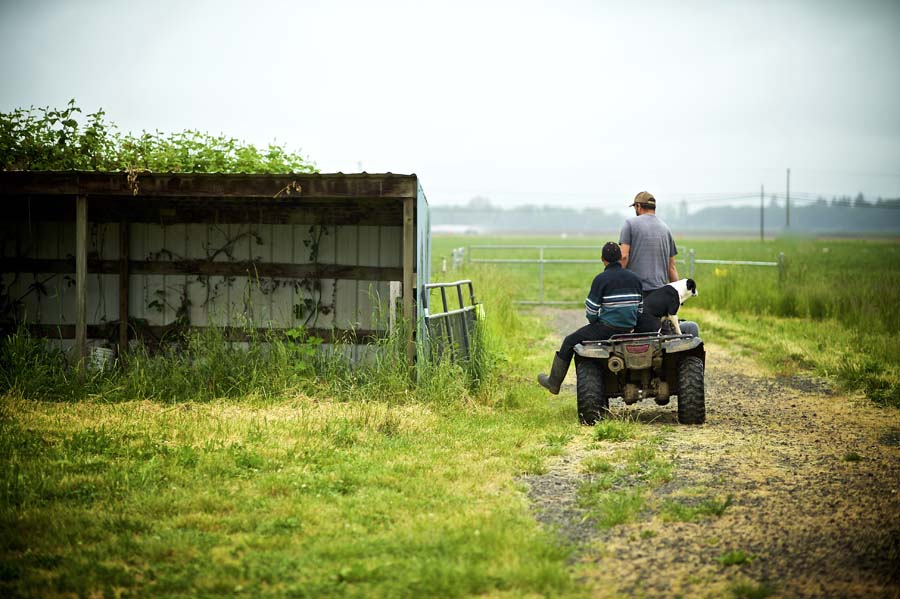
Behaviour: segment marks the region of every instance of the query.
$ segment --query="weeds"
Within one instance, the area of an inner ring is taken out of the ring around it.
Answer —
[[[605,419],[597,423],[594,428],[596,439],[602,441],[623,442],[635,438],[639,429],[639,424],[635,422],[626,420],[615,420]]]
[[[472,360],[460,365],[446,357],[420,363],[419,384],[415,385],[411,376],[412,368],[405,351],[406,327],[398,327],[370,350],[371,359],[353,365],[349,359],[351,345],[338,343],[327,348],[322,348],[322,339],[310,336],[301,328],[290,330],[286,336],[261,333],[250,323],[247,327],[249,341],[237,344],[226,339],[222,329],[214,326],[186,333],[178,342],[165,345],[152,354],[145,346],[138,346],[126,355],[117,368],[86,372],[80,379],[66,363],[66,355],[48,342],[30,337],[23,327],[0,343],[0,391],[25,398],[58,401],[77,401],[92,397],[108,402],[147,400],[165,403],[204,402],[219,398],[237,399],[251,397],[265,401],[298,393],[365,401],[374,397],[394,402],[414,399],[429,402],[446,403],[477,395],[486,381],[492,380],[494,360],[488,349],[490,342],[485,328],[481,326],[472,341]]]
[[[781,251],[788,259],[785,279],[780,282],[776,268],[728,267],[698,264],[694,276],[701,291],[697,301],[685,305],[683,317],[699,321],[704,339],[746,347],[748,355],[761,358],[780,372],[788,375],[800,370],[813,370],[836,381],[842,388],[862,391],[877,406],[899,408],[900,400],[900,346],[893,341],[900,330],[900,266],[900,244],[895,240],[823,240],[789,238],[763,243],[728,240],[692,240],[678,245],[695,248],[698,257],[734,260],[775,261]],[[552,292],[547,300],[577,300],[583,295],[583,284],[596,274],[596,264],[553,266],[543,274],[545,289]],[[519,289],[520,298],[538,297],[537,278],[529,266],[515,266],[502,271],[510,289]],[[436,238],[434,257],[450,252],[440,246],[460,245],[460,238]],[[566,250],[564,258],[596,258],[596,250]],[[531,244],[540,242],[530,237],[517,242]],[[480,257],[502,257],[487,250]],[[480,272],[477,265],[467,266],[467,272]],[[510,244],[518,241],[507,238],[495,243]],[[495,241],[483,238],[479,243],[489,244]]]
[[[660,514],[663,521],[693,522],[701,519],[713,517],[720,517],[732,504],[733,499],[731,494],[724,498],[707,498],[695,503],[686,503],[675,500],[668,500],[663,503],[660,510]]]
[[[765,599],[775,594],[776,590],[771,584],[764,583],[740,582],[734,584],[729,587],[730,596],[734,599]]]
[[[594,520],[599,528],[607,528],[631,522],[644,506],[645,498],[643,489],[639,488],[620,490],[609,490],[604,484],[588,483],[579,488],[578,496],[579,504],[585,509],[588,517]]]
[[[644,509],[647,495],[653,489],[671,479],[674,466],[671,461],[660,456],[657,447],[662,439],[658,435],[641,439],[638,445],[614,452],[612,456],[590,456],[583,461],[583,469],[592,475],[578,488],[578,503],[586,512],[586,518],[593,519],[599,528],[608,528],[630,522]],[[607,424],[597,435],[600,439],[620,442],[637,437],[642,431],[639,423],[606,420],[598,423],[597,427]]]
[[[743,565],[748,564],[755,560],[757,556],[753,554],[749,554],[741,550],[731,550],[716,558],[716,561],[723,566]]]

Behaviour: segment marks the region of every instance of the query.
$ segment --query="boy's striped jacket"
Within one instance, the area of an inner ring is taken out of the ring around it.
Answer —
[[[638,316],[642,311],[642,288],[640,280],[634,273],[621,267],[619,261],[608,264],[603,272],[595,277],[585,303],[587,320],[592,323],[599,323],[611,327],[624,330],[630,330],[634,328],[637,322]]]

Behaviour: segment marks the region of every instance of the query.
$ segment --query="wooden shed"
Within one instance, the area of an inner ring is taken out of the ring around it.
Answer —
[[[242,340],[251,326],[285,331],[301,326],[327,342],[349,339],[359,350],[386,332],[396,311],[411,322],[422,322],[422,302],[415,299],[415,290],[429,282],[430,236],[428,203],[416,175],[374,174],[176,174],[0,171],[0,269],[3,285],[0,291],[0,317],[27,323],[33,333],[54,339],[84,358],[91,343],[127,344],[131,339],[160,340],[173,330],[214,325],[223,327],[231,339]]]

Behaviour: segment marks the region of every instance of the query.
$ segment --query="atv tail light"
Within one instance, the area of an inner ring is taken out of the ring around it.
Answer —
[[[639,345],[626,345],[625,349],[629,353],[644,353],[649,350],[650,344],[641,344]]]

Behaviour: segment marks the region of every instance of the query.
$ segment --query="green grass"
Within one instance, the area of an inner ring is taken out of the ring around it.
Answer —
[[[635,438],[640,427],[640,423],[626,420],[617,420],[607,419],[597,423],[594,428],[594,434],[597,440],[602,441],[623,442]]]
[[[414,383],[402,351],[386,351],[368,367],[351,369],[338,357],[311,353],[307,343],[253,346],[240,353],[212,338],[188,340],[181,353],[133,354],[124,370],[92,375],[80,383],[55,354],[38,353],[38,344],[22,335],[6,345],[0,410],[0,595],[7,597],[104,596],[353,597],[580,596],[567,562],[570,550],[538,525],[516,478],[546,471],[548,458],[560,454],[578,427],[573,402],[548,402],[545,392],[533,382],[533,336],[543,326],[533,318],[516,314],[501,290],[484,283],[488,316],[477,338],[486,359],[475,369],[438,360],[425,365],[419,384]]]
[[[587,516],[596,522],[597,527],[601,529],[607,529],[615,526],[632,522],[643,508],[645,503],[645,494],[643,489],[637,488],[630,488],[619,490],[610,490],[603,485],[592,483],[586,483],[579,490],[579,505],[586,510]]]
[[[721,517],[732,503],[732,498],[729,494],[726,498],[717,497],[709,498],[688,502],[670,499],[663,502],[659,509],[660,517],[664,521],[693,522],[707,518]]]
[[[350,368],[342,359],[314,352],[314,340],[258,344],[239,352],[215,337],[186,338],[178,353],[133,354],[126,369],[75,379],[58,354],[47,354],[28,336],[15,336],[6,343],[0,367],[0,596],[110,596],[211,597],[580,596],[584,593],[569,570],[570,551],[537,525],[517,477],[547,472],[550,457],[562,454],[579,429],[571,396],[556,401],[534,383],[534,374],[549,365],[545,326],[533,313],[515,311],[509,290],[520,287],[518,274],[494,267],[467,270],[486,309],[474,364],[462,366],[439,360],[426,363],[418,385],[410,377],[410,365],[388,338],[377,360],[363,368]],[[837,321],[814,322],[801,317],[759,317],[753,308],[695,312],[714,341],[738,343],[786,373],[809,368],[837,377],[858,373],[860,383],[882,381],[888,406],[896,369],[872,356],[897,352],[883,331],[856,333]],[[591,430],[593,455],[583,463],[593,480],[579,491],[579,502],[602,528],[633,522],[648,512],[653,490],[673,477],[673,466],[658,442],[674,429],[647,427],[639,423],[610,420]],[[729,500],[696,496],[683,505],[694,518],[721,516]],[[734,586],[733,596],[765,596],[766,586]],[[581,297],[586,283],[580,274],[559,287]],[[882,343],[879,354],[847,353],[859,343]]]
[[[893,342],[900,331],[900,242],[896,239],[853,240],[788,237],[762,243],[751,239],[711,240],[676,238],[682,259],[692,247],[698,259],[777,261],[780,252],[786,256],[785,278],[781,281],[775,267],[696,265],[695,277],[701,294],[687,303],[678,316],[701,322],[701,335],[709,341],[742,345],[781,372],[811,371],[827,377],[847,390],[860,390],[878,406],[900,407],[900,344]],[[571,300],[573,309],[579,306],[594,275],[601,269],[597,250],[554,250],[545,250],[545,259],[596,259],[597,264],[552,264],[544,266],[544,287],[546,300]],[[593,245],[599,248],[608,238],[590,237],[563,240],[553,237],[435,237],[433,248],[434,264],[439,268],[441,255],[449,255],[449,248],[476,244]],[[504,265],[503,271],[515,281],[516,299],[538,298],[538,265]],[[475,250],[474,257],[536,259],[538,250]],[[472,264],[449,277],[468,276],[483,270],[482,265]],[[678,265],[680,276],[688,276],[687,265]]]
[[[156,402],[45,404],[8,398],[3,402],[2,449],[6,466],[0,476],[0,555],[6,573],[0,584],[4,596],[110,593],[122,589],[141,596],[279,596],[308,593],[314,596],[467,596],[507,589],[544,594],[565,594],[573,589],[564,562],[568,553],[538,529],[512,480],[521,470],[520,453],[536,450],[528,439],[540,431],[563,429],[572,415],[550,408],[531,413],[468,413],[413,404],[396,408],[380,403],[347,404],[299,398],[249,404],[223,400],[168,408]]]
[[[729,586],[729,592],[732,599],[766,599],[776,593],[776,588],[768,583],[739,582]]]
[[[716,558],[716,561],[723,566],[743,565],[748,564],[755,560],[757,556],[747,553],[742,550],[731,550]]]
[[[592,475],[578,487],[578,504],[586,513],[586,517],[594,521],[598,528],[605,529],[635,521],[640,513],[645,509],[650,491],[670,480],[674,470],[672,461],[660,455],[657,447],[661,439],[659,435],[652,435],[637,422],[604,421],[621,425],[626,424],[627,428],[614,426],[608,429],[617,431],[628,430],[628,438],[636,442],[634,446],[584,458],[582,468]]]

